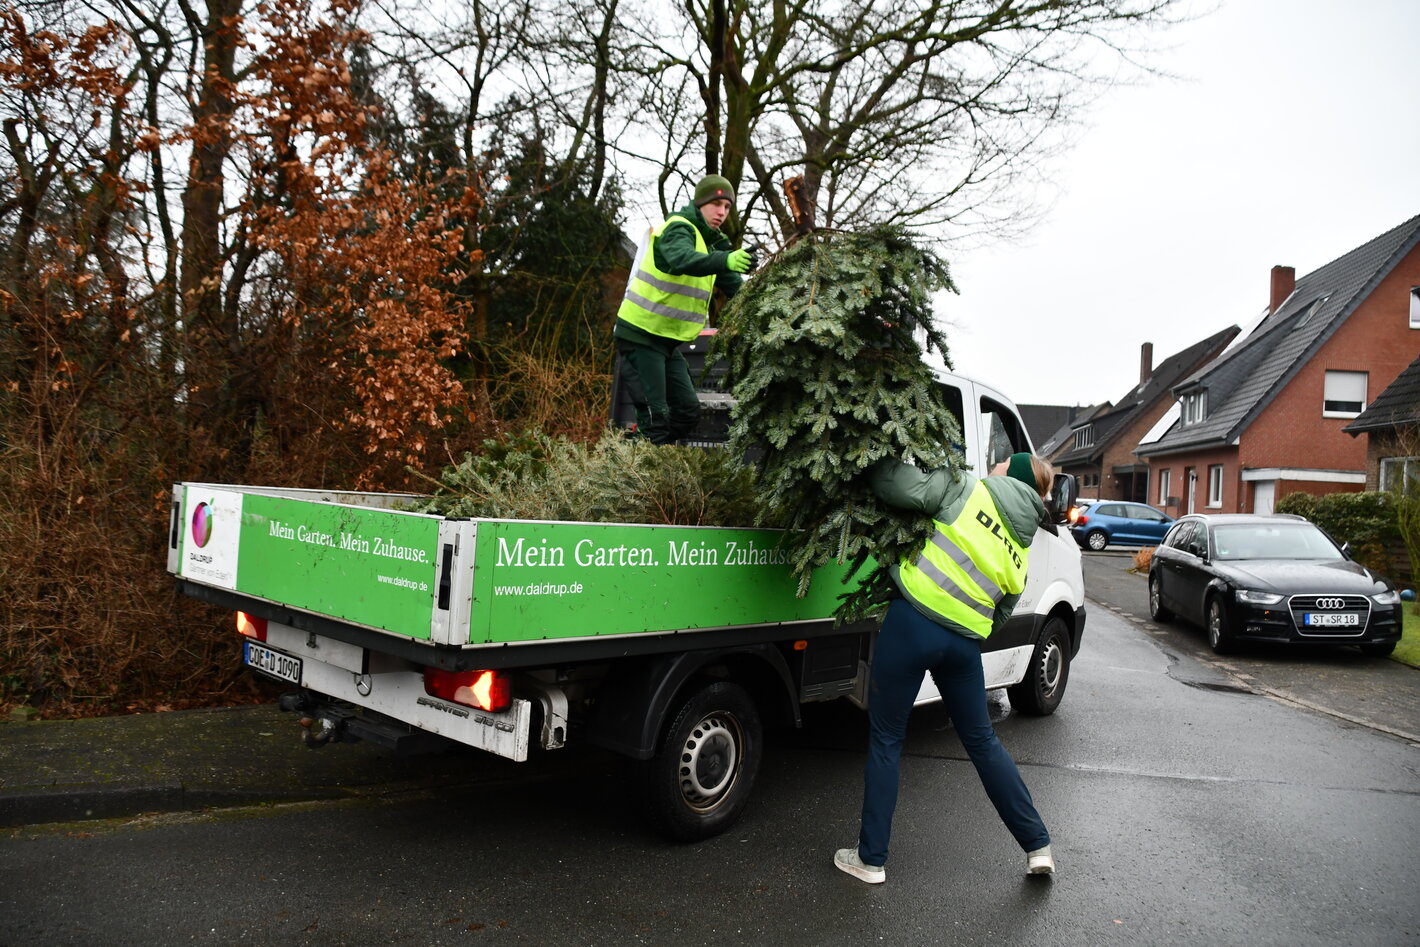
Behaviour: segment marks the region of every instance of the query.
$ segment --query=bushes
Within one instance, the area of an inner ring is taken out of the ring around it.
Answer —
[[[1349,544],[1351,557],[1373,571],[1394,577],[1405,564],[1402,557],[1405,546],[1395,496],[1387,492],[1370,491],[1358,493],[1337,493],[1320,496],[1297,492],[1283,497],[1276,505],[1275,512],[1301,515],[1322,528],[1338,542]]]

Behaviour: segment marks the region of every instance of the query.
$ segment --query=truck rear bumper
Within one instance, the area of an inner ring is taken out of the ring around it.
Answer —
[[[300,661],[300,687],[324,698],[365,709],[400,724],[517,761],[526,761],[534,713],[531,701],[515,698],[508,710],[495,713],[447,701],[426,693],[422,668],[381,654],[365,653],[342,642],[337,642],[270,622],[265,647]],[[336,715],[329,720],[351,736],[380,743],[387,739],[398,741],[398,733],[373,722],[358,722],[358,714]]]

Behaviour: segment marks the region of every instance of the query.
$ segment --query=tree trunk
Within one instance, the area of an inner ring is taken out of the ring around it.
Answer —
[[[233,147],[230,123],[234,110],[235,60],[240,38],[240,0],[206,0],[207,21],[197,23],[195,13],[189,8],[189,26],[202,39],[205,53],[198,100],[193,112],[193,144],[187,181],[182,196],[181,256],[179,279],[184,335],[184,359],[189,431],[204,429],[219,442],[235,433],[232,388],[234,363],[240,352],[235,310],[225,309],[221,289],[224,255],[221,237],[225,164]]]

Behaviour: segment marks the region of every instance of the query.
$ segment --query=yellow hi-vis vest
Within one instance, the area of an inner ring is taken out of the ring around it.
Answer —
[[[701,253],[708,252],[703,236],[693,222],[681,216],[673,215],[650,231],[650,238],[644,253],[634,266],[624,297],[618,311],[619,318],[652,334],[681,341],[689,341],[696,338],[707,322],[711,297],[717,277],[668,274],[658,269],[655,263],[655,242],[670,224],[678,222],[690,225],[695,234],[696,250]]]
[[[949,524],[934,520],[936,531],[916,559],[905,559],[899,568],[899,582],[907,597],[985,640],[989,635],[996,606],[1006,594],[1019,594],[1025,587],[1029,550],[1019,546],[1010,534],[984,484],[978,481],[957,517]]]

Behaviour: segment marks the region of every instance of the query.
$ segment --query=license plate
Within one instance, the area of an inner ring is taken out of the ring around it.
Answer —
[[[288,656],[253,642],[244,642],[244,664],[268,675],[297,684],[301,683],[302,660]]]
[[[1310,626],[1330,627],[1347,626],[1358,626],[1360,622],[1360,615],[1352,613],[1346,614],[1330,613],[1304,613],[1304,624]]]

